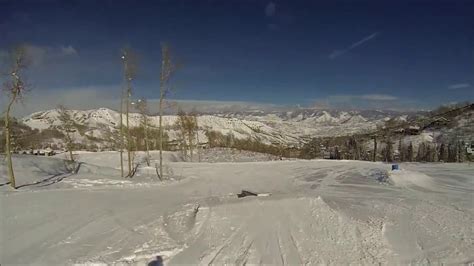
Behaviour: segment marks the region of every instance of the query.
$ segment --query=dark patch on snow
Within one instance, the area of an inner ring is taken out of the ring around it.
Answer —
[[[161,256],[157,256],[156,259],[153,260],[146,265],[151,266],[163,266],[164,264],[163,265],[163,260]]]
[[[239,198],[250,196],[258,196],[258,194],[256,193],[244,190],[242,190],[242,192],[238,194],[237,195],[238,199]]]
[[[328,169],[324,169],[310,173],[294,177],[297,179],[305,182],[312,183],[318,183],[328,176],[329,170]]]
[[[375,169],[370,171],[369,176],[371,179],[375,179],[377,181],[381,183],[389,183],[389,176],[386,170],[379,169]]]

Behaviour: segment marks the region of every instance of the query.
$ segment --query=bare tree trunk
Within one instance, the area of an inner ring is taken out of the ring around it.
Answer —
[[[14,102],[16,98],[16,93],[14,93],[8,105],[8,107],[5,116],[5,129],[6,149],[6,155],[7,161],[8,173],[10,180],[10,184],[12,188],[16,189],[16,186],[14,173],[11,154],[11,150],[10,129],[10,121],[9,115],[11,107]]]
[[[126,117],[127,137],[127,145],[128,165],[128,176],[130,177],[132,170],[131,150],[131,138],[130,134],[129,117],[129,112],[130,98],[131,90],[130,85],[131,87],[129,80],[127,82],[127,87],[128,87],[127,91],[126,104]]]
[[[148,119],[145,113],[144,118],[144,132],[145,138],[146,156],[146,160],[147,166],[150,166],[150,157],[149,148],[148,131]]]
[[[126,137],[127,144],[128,166],[128,178],[132,173],[132,159],[131,152],[132,144],[130,130],[129,120],[129,116],[130,98],[132,93],[132,89],[131,82],[135,78],[136,72],[136,65],[134,61],[134,56],[133,52],[129,49],[125,48],[122,52],[122,57],[124,65],[124,76],[126,83],[126,94],[127,92],[125,104],[126,116],[126,128],[127,132]]]
[[[68,129],[66,129],[66,137],[68,139],[66,139],[68,147],[67,146],[69,153],[70,161],[73,162],[74,162],[73,151],[73,144],[71,136],[70,137],[69,132],[67,132]]]
[[[198,128],[196,131],[196,148],[197,152],[196,150],[198,157],[198,162],[201,162],[201,157],[199,143]]]
[[[193,148],[194,150],[193,140],[194,134],[193,134],[190,132],[189,131],[188,138],[189,143],[190,159],[192,163],[193,159]]]
[[[71,162],[74,162],[73,151],[72,145],[72,141],[71,137],[70,137],[68,132],[66,133],[67,135],[68,147],[70,159]]]
[[[163,147],[163,135],[164,137],[162,120],[163,112],[163,101],[167,94],[171,90],[169,87],[169,81],[171,76],[174,71],[174,67],[171,61],[169,49],[166,44],[162,44],[161,50],[162,52],[162,57],[160,79],[160,89],[159,112],[159,118],[160,150],[160,166],[159,164],[160,169],[159,173],[162,180],[163,176],[163,153],[162,155]]]
[[[159,146],[160,150],[159,155],[159,171],[160,179],[164,178],[163,177],[163,157],[162,153],[163,149],[163,135],[162,118],[163,114],[162,110],[163,106],[163,98],[164,94],[163,87],[160,91],[159,111],[159,138],[160,136],[159,142]]]
[[[64,131],[65,137],[64,141],[69,154],[69,160],[74,163],[73,150],[74,152],[73,140],[70,134],[74,132],[75,124],[70,114],[64,105],[59,105],[57,109],[59,114],[60,128]]]
[[[24,46],[16,47],[12,54],[14,60],[10,74],[12,75],[13,79],[12,86],[5,89],[12,94],[10,94],[10,100],[8,104],[7,109],[5,113],[5,136],[6,154],[8,173],[10,180],[10,184],[12,188],[16,189],[16,185],[13,166],[12,159],[11,135],[10,120],[10,114],[11,108],[17,99],[22,97],[25,91],[25,85],[23,81],[20,76],[21,75],[21,71],[27,68],[28,64],[25,58],[26,50]]]
[[[123,157],[124,141],[123,122],[123,111],[124,93],[124,89],[122,88],[121,96],[120,113],[120,163],[121,173],[121,177],[124,177]]]

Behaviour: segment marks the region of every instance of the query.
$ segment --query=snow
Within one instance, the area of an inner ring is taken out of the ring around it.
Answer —
[[[224,149],[206,151],[208,157],[217,156],[212,162],[184,162],[178,153],[165,152],[165,164],[174,179],[160,182],[153,175],[154,167],[145,167],[143,153],[137,153],[136,161],[141,163],[137,177],[131,178],[120,178],[117,152],[78,152],[78,158],[82,163],[77,174],[70,174],[71,167],[59,155],[52,157],[20,155],[14,157],[19,189],[14,191],[6,185],[0,186],[0,209],[1,215],[0,240],[0,264],[5,265],[13,264],[146,265],[155,260],[165,264],[337,264],[468,264],[474,260],[474,235],[472,225],[474,218],[474,166],[466,164],[401,164],[401,171],[391,171],[388,164],[357,161],[299,160],[265,160],[257,154],[232,152]],[[0,184],[7,183],[4,158],[0,162]],[[236,194],[242,190],[249,190],[263,196],[238,198]],[[152,151],[152,162],[156,161],[158,152]]]
[[[374,129],[381,120],[376,118],[367,118],[356,112],[342,112],[332,114],[328,111],[318,111],[310,114],[299,113],[294,118],[284,117],[289,114],[279,114],[271,113],[263,115],[248,114],[202,115],[198,116],[198,124],[201,131],[200,141],[207,141],[203,130],[212,130],[225,134],[232,133],[237,139],[258,139],[267,144],[274,143],[283,143],[291,145],[298,145],[303,137],[310,135],[314,137],[323,136],[346,135],[361,132],[368,129]],[[76,123],[86,126],[88,130],[85,134],[103,138],[105,132],[116,129],[120,121],[120,116],[118,112],[105,108],[88,110],[70,110],[72,116]],[[58,111],[54,109],[34,113],[21,119],[24,123],[32,128],[43,129],[58,126]],[[171,140],[176,139],[176,132],[172,127],[178,119],[176,115],[164,115],[163,123]],[[131,113],[129,121],[131,127],[139,126],[141,119],[141,114]],[[158,116],[149,116],[150,126],[157,127],[159,122]]]

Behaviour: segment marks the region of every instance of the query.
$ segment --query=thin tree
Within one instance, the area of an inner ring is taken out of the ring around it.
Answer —
[[[196,146],[196,150],[198,157],[198,162],[201,162],[201,155],[199,141],[199,128],[198,119],[196,115],[195,117],[195,130]]]
[[[146,154],[146,160],[147,166],[150,166],[150,161],[149,144],[149,140],[148,136],[149,126],[148,109],[147,100],[145,99],[139,99],[136,104],[136,107],[139,112],[141,116],[141,125],[144,131],[144,138]]]
[[[162,54],[161,68],[160,79],[160,87],[159,110],[159,151],[160,149],[159,155],[160,159],[159,160],[159,171],[160,179],[164,178],[163,177],[163,154],[162,156],[163,148],[163,138],[164,136],[162,119],[163,117],[163,113],[164,101],[167,96],[171,91],[170,82],[171,78],[174,73],[176,69],[176,64],[172,61],[170,50],[167,44],[163,43],[161,48]]]
[[[130,133],[129,116],[130,102],[130,98],[132,94],[132,82],[135,78],[137,69],[136,60],[136,56],[130,49],[126,48],[122,50],[122,57],[124,68],[124,76],[126,84],[125,106],[126,120],[126,128],[127,132],[126,137],[128,164],[128,176],[130,177],[132,173],[132,154],[131,156],[132,142]]]
[[[190,160],[193,161],[194,149],[196,148],[198,140],[197,136],[198,128],[196,113],[194,112],[187,114],[184,111],[180,110],[178,112],[178,119],[176,122],[176,126],[178,130],[178,139],[180,143],[181,150],[185,158],[187,155],[188,150],[190,155]]]
[[[64,134],[64,141],[66,145],[66,147],[69,153],[69,157],[71,162],[74,162],[73,152],[74,148],[74,142],[72,136],[70,135],[76,131],[76,126],[74,121],[69,111],[64,105],[59,105],[57,109],[58,109],[59,118],[60,124],[59,128]]]
[[[189,145],[190,157],[191,161],[193,161],[193,153],[195,148],[195,144],[197,128],[197,119],[195,113],[188,114],[190,115],[185,116],[185,127],[188,141]]]
[[[120,130],[120,136],[119,140],[120,150],[120,163],[121,173],[121,177],[124,177],[123,157],[124,143],[124,137],[123,118],[123,110],[125,90],[123,87],[121,90],[121,94],[120,113],[120,125],[119,123]]]
[[[25,46],[18,46],[11,51],[10,54],[12,60],[12,64],[9,71],[9,75],[11,76],[11,81],[7,81],[4,85],[4,89],[9,99],[5,113],[4,123],[5,129],[5,147],[7,162],[8,174],[10,181],[11,187],[16,189],[16,185],[14,172],[11,153],[12,153],[10,113],[14,104],[23,98],[23,96],[26,92],[26,85],[22,75],[24,70],[28,68],[29,62],[26,55],[26,50]]]
[[[186,124],[187,124],[186,120],[187,120],[185,111],[179,110],[178,113],[176,123],[175,125],[178,130],[177,133],[177,139],[179,143],[179,147],[181,151],[184,160],[187,156],[188,147],[187,140],[187,133]]]

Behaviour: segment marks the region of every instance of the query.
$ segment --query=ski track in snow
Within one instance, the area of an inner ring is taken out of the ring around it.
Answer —
[[[474,261],[474,235],[473,231],[474,205],[473,167],[466,164],[403,164],[400,171],[388,171],[390,165],[368,162],[312,160],[228,163],[200,163],[168,162],[167,165],[177,177],[175,181],[160,182],[143,172],[142,176],[131,179],[120,179],[118,170],[95,158],[106,158],[104,154],[80,154],[86,162],[77,175],[67,175],[61,172],[62,161],[55,158],[41,158],[26,156],[14,162],[24,170],[19,170],[18,179],[29,176],[28,182],[49,180],[14,191],[5,186],[0,187],[0,203],[2,218],[0,234],[0,264],[146,265],[156,259],[166,265],[185,264],[273,264],[277,265],[352,264],[419,264],[442,263],[449,264],[470,263]],[[265,197],[247,197],[238,199],[235,195],[243,189],[272,195]],[[49,182],[51,174],[58,174],[57,182]],[[0,164],[0,173],[6,169]]]

